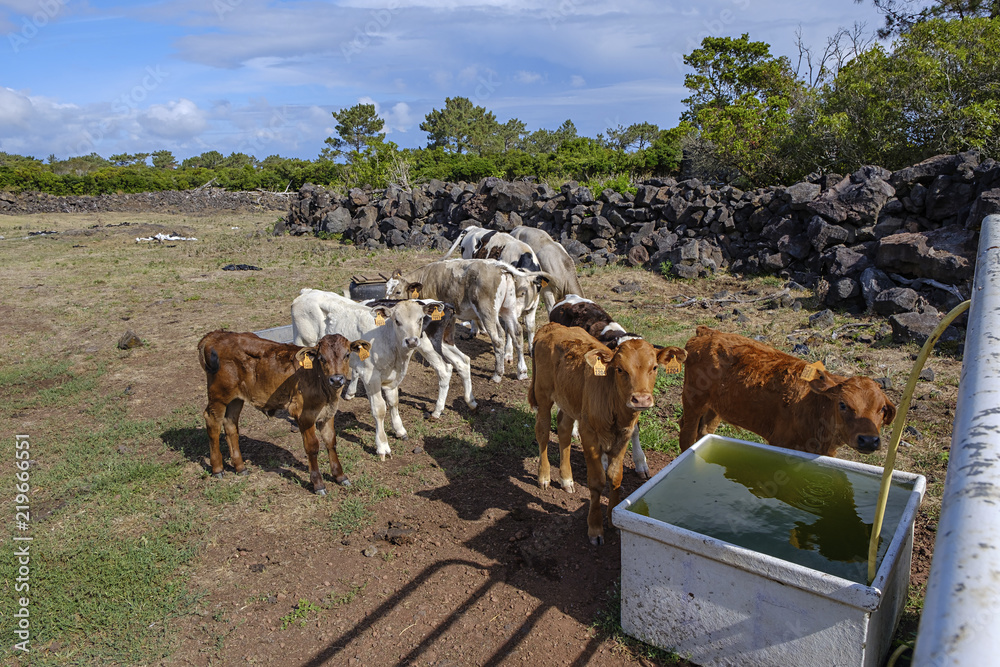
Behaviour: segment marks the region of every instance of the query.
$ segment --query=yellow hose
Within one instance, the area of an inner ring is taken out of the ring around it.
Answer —
[[[887,452],[869,547],[868,570],[868,581],[869,585],[874,581],[876,570],[876,559],[879,541],[896,455],[912,396],[923,367],[935,344],[948,326],[961,314],[969,308],[970,301],[966,300],[954,308],[947,314],[924,344],[912,369],[901,401],[897,409],[897,416],[893,423],[889,446]]]

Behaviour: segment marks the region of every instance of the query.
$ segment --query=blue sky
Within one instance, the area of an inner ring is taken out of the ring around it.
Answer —
[[[793,3],[773,0],[623,1],[561,0],[385,0],[381,2],[297,0],[173,0],[122,2],[98,0],[0,0],[0,151],[38,157],[145,152],[168,149],[181,159],[210,150],[314,159],[335,129],[331,112],[360,102],[375,103],[391,140],[406,148],[428,143],[418,125],[432,108],[442,108],[446,97],[464,96],[494,112],[501,122],[516,116],[531,129],[555,129],[569,117],[582,135],[594,136],[610,127],[642,122],[673,128],[683,108],[683,55],[696,48],[704,36],[737,36],[744,32],[771,44],[773,54],[795,56],[795,32],[800,25],[806,43],[820,49],[837,29],[865,21],[871,30],[882,23],[870,5],[847,0]]]

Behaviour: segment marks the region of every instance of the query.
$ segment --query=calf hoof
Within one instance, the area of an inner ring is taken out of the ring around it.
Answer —
[[[340,485],[346,487],[351,487],[351,483],[349,479],[346,477],[341,478],[343,479],[338,479],[337,482]]]
[[[548,489],[550,485],[550,480],[548,479],[539,479],[539,485],[541,489]]]
[[[502,377],[501,375],[496,375],[496,374],[491,377],[491,381],[498,384],[501,383]]]
[[[429,418],[434,419],[438,419],[442,416],[443,412],[443,411],[437,412],[439,411],[436,411],[429,413]]]
[[[467,406],[469,410],[474,411],[478,410],[479,405],[477,401],[473,400],[471,402],[467,402]]]
[[[642,469],[636,468],[636,472],[639,477],[646,480],[650,479],[650,473],[648,467]]]
[[[603,536],[599,535],[597,536],[593,536],[589,538],[591,544],[595,546],[599,546],[604,544],[604,540]]]
[[[398,436],[398,439],[402,441],[407,441],[410,439],[409,438],[408,434],[403,433],[405,434]]]
[[[320,488],[315,491],[316,495],[321,496],[326,496],[327,492],[325,488]]]
[[[575,484],[573,480],[564,480],[560,482],[561,488],[568,493],[575,493]]]
[[[517,379],[520,380],[524,380],[528,379],[528,374],[525,370],[524,372],[519,372],[517,375]]]
[[[249,475],[249,469],[245,468],[237,472],[237,475],[241,476],[245,476]]]
[[[224,476],[224,472],[212,473],[212,477],[218,479],[222,479]]]

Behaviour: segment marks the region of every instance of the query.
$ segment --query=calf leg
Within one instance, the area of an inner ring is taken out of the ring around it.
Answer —
[[[358,374],[354,372],[353,376],[348,385],[342,392],[342,398],[346,400],[352,400],[356,396],[359,379]]]
[[[494,383],[500,383],[504,372],[504,342],[502,338],[502,334],[497,322],[496,318],[482,318],[483,327],[490,339],[493,349],[495,357],[495,365],[494,374],[491,379]]]
[[[230,452],[231,461],[238,475],[247,475],[239,446],[239,434],[238,425],[239,419],[244,403],[243,399],[235,399],[227,405],[224,422],[227,441]]]
[[[632,453],[635,470],[638,475],[645,479],[649,479],[650,476],[648,464],[644,453],[641,447],[639,435],[639,428],[636,424],[631,437],[632,449]]]
[[[686,385],[682,395],[682,414],[680,422],[679,439],[679,445],[682,452],[686,450],[696,441],[702,418],[708,408],[700,396],[693,396],[691,392],[687,391],[688,387]]]
[[[535,437],[539,447],[539,457],[538,480],[539,484],[542,489],[548,488],[550,484],[550,466],[548,458],[548,446],[550,439],[551,411],[553,404],[550,397],[542,395],[536,389],[535,396],[538,406],[536,414]]]
[[[300,415],[297,420],[301,433],[304,447],[308,461],[311,484],[315,493],[322,496],[326,495],[325,485],[319,472],[318,463],[319,440],[317,436],[315,425],[310,418]]]
[[[603,514],[601,504],[601,495],[605,486],[607,478],[601,459],[601,454],[598,444],[594,441],[593,434],[583,433],[584,440],[583,444],[588,474],[588,487],[590,491],[590,504],[588,516],[588,536],[592,544],[599,545],[604,544]]]
[[[608,509],[608,513],[609,525],[613,525],[612,520],[612,511],[620,502],[620,490],[623,474],[624,447],[619,453],[611,457],[609,463],[606,473],[610,486]]]
[[[344,471],[339,460],[336,449],[336,434],[334,426],[334,415],[330,415],[324,423],[320,433],[321,439],[325,442],[329,457],[330,463],[331,475],[337,483],[343,486],[350,486],[351,484]]]
[[[508,338],[508,343],[511,339],[517,352],[517,379],[522,380],[527,379],[527,368],[524,356],[523,343],[523,332],[516,315],[506,313],[501,318],[503,328]]]
[[[438,393],[435,406],[430,416],[435,419],[440,417],[443,412],[446,402],[453,368],[434,348],[432,343],[426,335],[421,335],[417,349],[438,376]]]
[[[213,476],[218,477],[222,477],[224,473],[224,462],[220,446],[220,437],[225,411],[225,405],[217,402],[210,402],[203,413],[209,438],[210,458]]]
[[[458,374],[463,384],[464,399],[468,407],[472,410],[477,409],[478,405],[472,394],[471,367],[471,362],[469,357],[463,353],[454,345],[446,343],[442,345],[442,353],[444,357]]]
[[[399,411],[399,406],[398,387],[386,387],[382,389],[388,406],[388,410],[392,427],[396,436],[404,441],[409,438],[400,416]]]
[[[371,411],[375,424],[375,436],[376,452],[383,462],[388,454],[391,456],[391,450],[388,444],[388,440],[384,428],[384,422],[386,411],[386,404],[383,398],[380,383],[374,382],[370,384],[366,382],[365,387],[368,396]]]
[[[536,327],[536,317],[538,302],[537,296],[532,307],[528,309],[524,316],[524,327],[527,335],[529,355],[533,353],[533,346]]]
[[[570,493],[575,493],[575,487],[572,474],[570,454],[571,456],[572,432],[576,422],[560,409],[557,414],[557,431],[559,442],[560,464],[560,485],[562,489]]]

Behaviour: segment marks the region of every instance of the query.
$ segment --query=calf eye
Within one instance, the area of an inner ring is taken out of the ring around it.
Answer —
[[[839,405],[840,410],[845,411],[847,410],[847,406],[845,402],[840,400]]]

